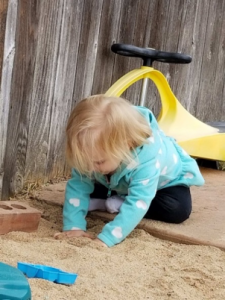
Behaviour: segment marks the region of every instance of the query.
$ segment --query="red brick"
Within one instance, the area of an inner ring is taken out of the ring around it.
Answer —
[[[0,234],[5,234],[12,231],[18,231],[31,232],[37,230],[41,216],[41,212],[38,210],[18,201],[0,201]]]

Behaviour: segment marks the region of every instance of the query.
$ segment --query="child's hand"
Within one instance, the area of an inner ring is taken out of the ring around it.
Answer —
[[[106,247],[108,247],[106,244],[99,239],[97,238],[96,238],[92,241],[94,242],[101,246]]]
[[[69,231],[59,232],[54,234],[54,238],[59,240],[63,239],[79,237],[86,237],[92,239],[94,243],[95,243],[103,247],[109,247],[106,244],[99,239],[98,238],[94,238],[94,236],[89,233],[86,232],[82,230],[73,230]]]
[[[92,239],[94,239],[94,236],[89,233],[86,232],[82,230],[72,230],[68,231],[60,232],[54,234],[54,238],[57,239],[71,238],[76,237],[86,237]]]

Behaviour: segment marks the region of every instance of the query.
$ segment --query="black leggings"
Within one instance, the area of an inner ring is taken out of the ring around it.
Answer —
[[[174,186],[172,187],[165,188],[157,191],[155,198],[153,199],[149,209],[146,214],[144,218],[157,220],[166,222],[171,223],[180,223],[184,221],[189,218],[192,208],[192,201],[189,187],[181,186]]]
[[[192,201],[189,187],[181,186],[174,186],[172,187],[165,188],[157,191],[155,198],[153,199],[149,209],[145,215],[144,218],[150,219],[157,220],[169,223],[180,223],[184,221],[189,218],[192,208]],[[94,198],[106,199],[108,190],[107,188],[99,184],[96,184],[94,192],[90,196]],[[112,191],[112,195],[116,195],[116,192]]]

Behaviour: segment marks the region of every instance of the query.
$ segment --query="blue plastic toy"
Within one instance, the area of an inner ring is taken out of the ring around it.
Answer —
[[[16,268],[1,262],[0,263],[0,299],[3,300],[31,300],[31,290],[29,284],[27,280],[21,271]]]
[[[27,263],[22,262],[18,262],[17,266],[19,270],[21,270],[27,277],[32,278],[39,278],[51,281],[56,283],[69,285],[74,284],[77,277],[77,274],[73,273],[68,273],[63,271],[59,269],[48,266],[42,265],[38,265]]]

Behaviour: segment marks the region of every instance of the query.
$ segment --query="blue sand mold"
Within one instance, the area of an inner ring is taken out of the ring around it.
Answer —
[[[21,270],[27,277],[32,278],[39,278],[62,284],[73,284],[77,278],[77,274],[73,273],[68,273],[63,271],[59,269],[48,266],[31,264],[30,263],[18,262],[17,266],[19,270]]]

